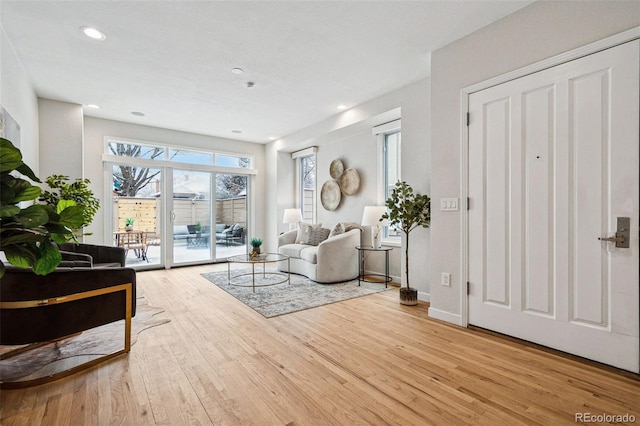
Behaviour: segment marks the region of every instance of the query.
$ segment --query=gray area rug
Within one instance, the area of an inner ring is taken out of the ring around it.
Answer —
[[[85,331],[73,336],[44,344],[9,357],[7,352],[27,347],[25,345],[15,346],[2,346],[0,353],[0,382],[14,382],[41,377],[67,370],[81,363],[97,357],[114,352],[122,348],[124,344],[124,319]],[[147,300],[143,297],[138,297],[136,301],[136,315],[132,318],[131,331],[131,346],[137,341],[138,336],[143,330],[170,322],[168,319],[155,316],[164,313],[164,309],[149,305]]]
[[[301,275],[291,274],[291,282],[273,285],[268,285],[286,279],[281,276],[267,274],[265,278],[258,272],[259,268],[256,265],[256,288],[255,293],[252,292],[250,275],[238,276],[250,270],[232,269],[232,282],[236,285],[229,285],[227,271],[201,274],[207,279],[236,298],[267,318],[273,317],[375,293],[392,289],[393,287],[385,288],[384,283],[368,283],[362,282],[358,287],[358,280],[332,284],[323,284],[315,282]],[[267,272],[276,272],[275,269],[267,268]]]

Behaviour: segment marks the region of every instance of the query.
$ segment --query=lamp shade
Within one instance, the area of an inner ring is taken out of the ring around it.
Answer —
[[[294,209],[285,209],[284,212],[283,222],[284,224],[288,224],[297,223],[303,220],[302,215],[300,209],[292,208]]]
[[[388,226],[389,224],[388,220],[381,220],[382,215],[387,212],[387,208],[384,206],[365,206],[361,225],[366,226]]]

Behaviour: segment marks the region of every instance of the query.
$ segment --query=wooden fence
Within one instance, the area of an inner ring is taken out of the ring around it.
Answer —
[[[126,218],[135,218],[134,229],[152,232],[160,232],[159,227],[158,214],[161,210],[160,200],[156,198],[134,198],[122,197],[114,201],[113,230],[124,230]],[[210,216],[210,200],[202,200],[174,199],[173,204],[175,217],[173,225],[187,225],[199,223],[208,224]],[[216,223],[223,223],[229,225],[238,223],[246,227],[247,208],[246,197],[215,201],[216,217]]]

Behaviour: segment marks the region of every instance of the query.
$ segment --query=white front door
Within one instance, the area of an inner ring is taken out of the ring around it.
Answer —
[[[631,42],[472,94],[469,98],[470,125],[469,130],[469,323],[635,372],[640,371],[639,330],[639,173],[639,40]],[[614,243],[597,239],[614,235],[619,217],[630,219],[631,235],[629,248],[617,248]]]

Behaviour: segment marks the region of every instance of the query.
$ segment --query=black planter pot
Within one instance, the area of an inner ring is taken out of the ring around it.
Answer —
[[[418,293],[417,289],[413,288],[401,287],[400,290],[400,303],[404,305],[409,305],[413,306],[418,304]]]

